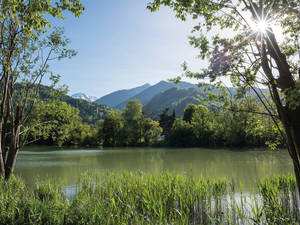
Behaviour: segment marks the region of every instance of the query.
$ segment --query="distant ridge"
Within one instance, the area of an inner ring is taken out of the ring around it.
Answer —
[[[156,95],[169,89],[174,87],[187,88],[196,88],[196,86],[197,85],[186,82],[181,82],[177,84],[172,82],[160,81],[160,82],[154,85],[149,87],[143,91],[136,95],[130,98],[116,106],[114,108],[118,109],[122,109],[126,104],[126,101],[130,99],[134,99],[139,101],[144,105],[145,105]]]
[[[143,85],[138,87],[126,90],[125,89],[123,90],[116,91],[102,97],[96,100],[95,103],[108,105],[106,106],[113,108],[120,104],[120,103],[125,102],[129,99],[138,94],[142,92],[151,86],[151,85],[147,83]]]

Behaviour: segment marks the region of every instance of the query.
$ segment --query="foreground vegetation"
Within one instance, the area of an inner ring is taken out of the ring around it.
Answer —
[[[285,224],[299,224],[300,218],[295,178],[291,176],[281,176],[273,177],[257,182],[257,189],[256,193],[243,192],[240,186],[235,184],[233,180],[214,180],[202,177],[198,179],[188,176],[174,175],[167,173],[159,175],[153,175],[142,173],[128,173],[118,174],[108,172],[99,174],[83,174],[76,185],[76,195],[68,199],[64,186],[50,181],[46,182],[38,182],[34,188],[28,188],[20,178],[13,178],[6,182],[0,179],[0,224],[256,224]]]

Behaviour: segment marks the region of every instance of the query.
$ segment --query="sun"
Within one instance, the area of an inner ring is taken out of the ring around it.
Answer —
[[[263,19],[257,20],[252,20],[254,19],[250,16],[247,17],[247,22],[250,28],[254,34],[259,35],[265,36],[267,33],[268,32],[272,32],[275,36],[278,42],[280,43],[284,41],[283,29],[282,28],[276,21]]]
[[[273,24],[271,24],[271,22],[267,20],[262,19],[258,20],[253,20],[252,18],[248,20],[248,23],[250,27],[253,32],[258,34],[262,34],[262,35],[267,33],[268,29],[270,32],[273,28]]]
[[[259,33],[266,33],[269,28],[270,30],[270,23],[269,25],[268,21],[264,20],[259,20],[259,21],[253,24],[254,31],[258,32]]]

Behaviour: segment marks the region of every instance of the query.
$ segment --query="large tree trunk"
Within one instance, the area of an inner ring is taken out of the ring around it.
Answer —
[[[287,59],[286,55],[282,52],[278,44],[274,34],[272,30],[266,30],[268,31],[264,34],[264,38],[258,46],[259,51],[261,56],[261,65],[263,70],[265,74],[268,79],[270,91],[273,100],[276,106],[279,117],[283,125],[285,131],[286,141],[287,146],[288,150],[293,162],[295,174],[297,181],[299,195],[300,197],[300,165],[299,161],[300,153],[300,109],[299,105],[296,109],[292,109],[288,101],[290,92],[296,89],[296,82],[290,69]],[[277,67],[277,71],[279,76],[275,76],[273,70],[274,68],[271,64],[272,59],[274,61]],[[285,95],[286,99],[284,101],[279,94],[279,90]]]
[[[300,184],[300,166],[299,161],[300,160],[296,161],[293,160],[294,169],[295,177],[296,177],[296,181],[298,189],[298,194],[300,200],[300,194],[299,190]]]
[[[283,125],[283,127],[285,131],[285,135],[287,147],[289,154],[293,162],[294,170],[295,175],[298,188],[299,200],[300,198],[300,161],[299,163],[300,155],[300,107],[295,110],[289,109],[288,105],[284,106],[282,106],[280,97],[274,85],[273,87],[272,94],[279,116],[279,117]]]
[[[300,107],[297,108],[299,109],[294,110],[290,110],[289,115],[288,115],[291,122],[291,126],[290,131],[292,140],[299,157],[300,157]],[[300,99],[299,100],[300,102]]]
[[[288,130],[290,131],[286,131],[288,146],[288,150],[293,162],[295,175],[297,183],[299,196],[300,198],[300,170],[299,155],[297,150],[299,150],[300,146],[298,142],[300,141],[295,140],[295,139],[292,134],[292,129]],[[299,135],[298,138],[300,138]]]
[[[287,119],[288,119],[289,127],[286,127],[286,131],[288,129],[287,133],[289,141],[289,146],[297,157],[293,157],[298,159],[298,163],[297,165],[294,159],[293,160],[294,164],[294,168],[295,174],[297,181],[299,195],[300,197],[300,167],[299,163],[300,153],[300,108],[299,108],[295,110],[288,110]]]

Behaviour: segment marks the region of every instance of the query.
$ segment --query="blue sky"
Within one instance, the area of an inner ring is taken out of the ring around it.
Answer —
[[[61,74],[61,84],[66,84],[69,88],[69,94],[80,92],[99,97],[116,90],[130,88],[147,83],[152,84],[181,74],[181,64],[186,60],[193,70],[198,70],[206,65],[196,58],[197,51],[190,46],[188,42],[188,37],[192,28],[192,21],[184,22],[177,19],[172,11],[166,8],[163,8],[157,12],[153,13],[146,9],[148,0],[103,0],[101,1],[91,0],[82,1],[86,8],[82,16],[78,19],[68,15],[66,20],[62,21],[54,20],[53,26],[65,26],[65,35],[71,39],[71,43],[70,47],[78,51],[78,55],[71,59],[63,60],[52,65],[52,70],[56,73]]]

